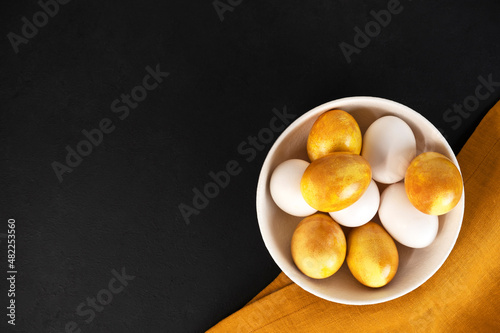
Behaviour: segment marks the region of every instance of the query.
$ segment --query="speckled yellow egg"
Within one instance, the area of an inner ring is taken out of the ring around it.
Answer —
[[[426,152],[417,156],[410,164],[406,172],[405,179],[405,187],[408,198],[415,208],[426,214],[433,215],[441,215],[447,213],[456,206],[462,196],[463,186],[462,178],[460,172],[453,162],[445,156],[436,152]]]
[[[377,288],[384,286],[390,282],[396,274],[399,263],[399,255],[395,243],[389,234],[379,225],[373,222],[369,222],[362,226],[352,229],[349,234],[347,240],[347,264],[352,274],[359,282],[368,287]]]
[[[355,154],[360,154],[362,143],[362,135],[358,124],[354,118],[348,113],[342,110],[331,110],[320,115],[311,128],[307,141],[307,152],[311,162],[333,152],[347,152]]]
[[[311,278],[320,279],[326,278],[338,271],[345,259],[346,253],[346,241],[345,236],[340,226],[328,215],[321,213],[317,213],[303,219],[296,228],[293,234],[291,244],[291,251],[293,260],[300,271]]]
[[[341,210],[351,205],[355,202],[364,194],[371,182],[371,168],[367,161],[360,155],[348,153],[332,153],[312,162],[304,172],[301,181],[301,193],[307,203],[312,207],[317,210],[325,212],[333,212]]]

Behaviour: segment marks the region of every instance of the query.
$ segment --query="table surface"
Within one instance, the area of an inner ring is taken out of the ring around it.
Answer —
[[[7,296],[9,285],[2,277],[0,303],[4,310],[11,298],[16,302],[16,326],[9,325],[4,314],[0,326],[2,331],[34,332],[202,332],[244,305],[281,272],[267,252],[260,235],[255,212],[255,193],[260,167],[278,134],[290,120],[327,101],[348,96],[376,96],[395,100],[416,110],[441,129],[457,154],[486,112],[500,97],[500,3],[496,1],[323,1],[309,2],[282,0],[267,2],[232,0],[200,1],[116,1],[20,0],[5,3],[0,15],[2,38],[0,51],[1,143],[0,276],[7,275],[7,241],[8,219],[15,219],[15,297]]]

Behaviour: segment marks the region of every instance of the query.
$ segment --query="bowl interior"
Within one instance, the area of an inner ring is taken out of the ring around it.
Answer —
[[[406,106],[389,100],[372,97],[349,97],[325,103],[304,114],[290,125],[280,136],[274,144],[264,162],[258,182],[256,203],[259,227],[266,247],[281,270],[293,281],[304,289],[324,299],[338,303],[359,305],[381,303],[401,296],[417,288],[433,275],[445,261],[452,249],[460,231],[464,209],[464,194],[457,206],[450,212],[439,217],[439,229],[435,241],[428,247],[421,249],[412,249],[397,243],[400,260],[397,274],[391,282],[382,288],[374,289],[363,286],[352,276],[345,261],[339,271],[329,278],[318,280],[307,277],[298,270],[293,262],[290,250],[291,238],[296,226],[302,219],[285,213],[275,205],[269,191],[269,180],[274,169],[283,161],[294,158],[308,160],[306,148],[307,136],[314,122],[321,113],[333,109],[341,109],[350,113],[357,121],[363,134],[371,123],[381,116],[393,115],[403,119],[411,128],[417,140],[417,154],[426,151],[436,151],[450,158],[458,168],[458,163],[451,148],[438,130],[427,120],[419,114]],[[377,183],[381,192],[386,187]],[[380,223],[377,213],[373,221]],[[343,228],[346,232],[350,228]]]

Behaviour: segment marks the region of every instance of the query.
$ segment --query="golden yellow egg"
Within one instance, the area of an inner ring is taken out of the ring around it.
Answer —
[[[460,172],[453,162],[444,155],[434,152],[425,152],[413,159],[408,168],[405,175],[405,187],[407,195],[410,201],[416,208],[424,213],[431,215],[441,215],[447,213],[456,206],[460,199],[462,194],[463,186],[462,178]]]
[[[340,226],[328,215],[320,213],[316,213],[303,219],[296,228],[293,234],[291,244],[291,251],[293,260],[300,271],[311,278],[320,279],[326,278],[338,271],[345,259],[346,251],[346,241],[345,236]]]
[[[307,142],[307,152],[311,162],[333,152],[347,152],[355,154],[360,154],[362,143],[362,135],[358,124],[354,118],[348,113],[342,110],[331,110],[320,115],[313,125],[310,131]]]
[[[369,186],[371,179],[371,169],[369,163],[360,155],[348,153],[332,153],[312,162],[305,171],[301,180],[301,193],[307,203],[315,209],[325,212],[334,212],[346,208],[358,200],[363,194]]]
[[[373,222],[369,222],[362,226],[352,229],[349,234],[347,240],[347,263],[350,270],[353,275],[359,282],[368,287],[377,288],[384,286],[392,280],[397,271],[399,263],[399,255],[395,243],[389,234],[379,225]]]

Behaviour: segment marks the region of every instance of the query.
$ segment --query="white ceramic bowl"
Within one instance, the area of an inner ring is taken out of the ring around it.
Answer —
[[[294,158],[307,160],[306,143],[309,131],[319,115],[331,109],[341,109],[350,113],[357,121],[363,134],[371,123],[381,116],[394,115],[404,120],[412,129],[417,141],[417,154],[427,151],[439,152],[450,158],[458,167],[458,163],[452,150],[443,136],[432,124],[417,112],[397,102],[375,97],[349,97],[329,102],[312,109],[293,122],[278,138],[269,152],[262,167],[258,183],[256,201],[258,222],[264,242],[273,259],[284,273],[298,285],[307,291],[321,298],[338,303],[360,305],[382,303],[407,294],[421,285],[439,269],[450,253],[458,237],[462,222],[464,210],[464,194],[456,207],[448,213],[439,217],[439,230],[436,238],[430,246],[422,249],[414,249],[406,247],[396,242],[400,260],[398,270],[393,280],[386,286],[376,289],[363,286],[351,274],[345,261],[339,271],[327,279],[318,280],[307,277],[297,269],[292,259],[290,248],[291,238],[296,226],[303,218],[289,215],[278,208],[270,195],[269,182],[273,170],[283,161]],[[373,221],[380,223],[377,214]]]

